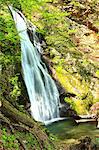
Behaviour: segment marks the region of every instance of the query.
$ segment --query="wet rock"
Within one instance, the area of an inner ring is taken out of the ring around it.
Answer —
[[[63,117],[71,117],[75,119],[80,119],[80,118],[74,110],[69,107],[71,106],[67,103],[63,103],[65,104],[61,104],[60,107],[60,116]]]
[[[99,147],[93,143],[90,137],[85,137],[81,139],[80,139],[78,144],[74,145],[71,146],[70,150],[98,150]]]

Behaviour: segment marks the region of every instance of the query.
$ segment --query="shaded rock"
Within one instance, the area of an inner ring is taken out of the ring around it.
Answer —
[[[60,117],[71,117],[75,119],[79,119],[81,118],[77,115],[76,111],[75,111],[72,109],[71,109],[69,104],[67,103],[62,103],[60,106]]]
[[[97,146],[92,142],[90,137],[85,137],[79,140],[79,144],[73,145],[70,147],[70,150],[98,150],[99,147]]]

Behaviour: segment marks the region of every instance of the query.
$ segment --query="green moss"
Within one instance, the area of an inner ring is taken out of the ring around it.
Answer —
[[[65,98],[65,101],[69,103],[72,109],[76,111],[77,113],[77,114],[81,115],[82,114],[87,114],[88,112],[87,108],[86,110],[86,105],[83,100],[81,100],[74,98],[69,99],[71,98]]]
[[[8,150],[12,149],[12,150],[16,149],[14,150],[19,150],[19,144],[15,136],[16,135],[11,134],[7,132],[6,128],[3,128],[2,131],[1,138],[3,145],[4,149]]]
[[[81,98],[85,96],[86,94],[87,96],[88,91],[88,87],[85,81],[83,79],[80,83],[79,79],[76,79],[78,78],[72,75],[60,66],[59,66],[57,67],[56,68],[56,74],[58,79],[62,85],[66,90],[67,92],[72,93],[76,95],[77,95],[77,97]]]
[[[93,104],[97,102],[99,102],[99,98],[95,99],[93,99]]]
[[[9,129],[10,128],[4,127],[1,126],[3,125],[0,125],[1,129],[1,134],[0,139],[1,143],[0,148],[2,147],[7,150],[15,150],[13,149],[17,150],[21,149],[20,141],[22,144],[23,142],[24,147],[26,147],[26,149],[31,150],[35,150],[33,149],[40,150],[41,150],[40,144],[37,137],[33,136],[35,135],[33,134],[28,131],[24,131],[12,130],[16,133],[15,134],[11,133]],[[53,146],[46,141],[45,140],[45,145],[43,146],[43,150],[54,150]],[[52,136],[54,141],[54,137],[52,134],[50,137],[51,140]]]
[[[33,135],[33,134],[26,132],[27,133],[23,132],[17,132],[16,135],[16,137],[21,139],[24,143],[27,148],[27,149],[31,150],[30,149],[32,150],[36,148],[38,150],[40,150],[39,144],[37,140]]]
[[[96,75],[99,79],[99,70],[96,71]]]

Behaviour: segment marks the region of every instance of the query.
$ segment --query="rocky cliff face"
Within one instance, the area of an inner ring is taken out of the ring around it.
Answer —
[[[72,108],[76,110],[78,114],[85,114],[89,112],[90,107],[93,103],[97,102],[99,97],[98,90],[99,89],[98,84],[99,75],[98,58],[98,54],[99,44],[97,31],[98,31],[97,21],[98,5],[98,1],[86,1],[86,3],[74,0],[70,2],[64,1],[61,4],[60,1],[46,2],[35,2],[37,3],[32,2],[27,4],[22,2],[22,1],[14,3],[11,1],[7,2],[14,4],[17,8],[21,9],[26,16],[38,27],[37,31],[43,48],[43,56],[46,56],[50,61],[50,66],[52,70],[52,73],[54,77],[61,85],[64,89],[67,94],[65,100],[70,103]],[[0,45],[1,49],[0,53],[1,65],[1,84],[2,94],[10,98],[7,99],[12,99],[12,101],[16,99],[20,99],[21,91],[24,91],[20,87],[22,86],[20,79],[22,79],[20,75],[21,70],[20,59],[20,50],[19,39],[12,20],[10,14],[9,10],[3,2],[1,2],[2,9],[1,10],[1,22],[0,26],[1,30],[1,41]],[[93,25],[88,26],[88,21]],[[31,4],[31,8],[29,7]]]
[[[98,3],[98,1],[86,1],[86,5],[84,2],[80,1],[75,1],[69,2],[65,1],[62,3],[53,3],[51,8],[56,9],[62,10],[60,11],[68,14],[65,18],[65,22],[66,22],[68,27],[66,28],[60,18],[60,24],[58,23],[56,28],[53,27],[53,31],[50,33],[49,37],[45,35],[45,38],[48,46],[49,45],[51,46],[47,47],[47,52],[48,56],[52,63],[54,77],[59,81],[69,95],[70,96],[66,95],[65,101],[70,103],[72,108],[75,109],[78,114],[84,114],[89,113],[89,110],[93,103],[96,103],[99,99],[99,94],[98,92],[99,88],[98,83],[99,85],[99,67],[98,63],[99,59],[99,48],[98,31],[99,29],[97,25]],[[70,40],[70,38],[72,40],[72,44]],[[57,28],[59,29],[57,32]]]
[[[71,108],[64,102],[68,102],[73,110],[75,110],[77,114],[85,114],[89,113],[90,107],[99,100],[99,68],[98,64],[99,58],[98,54],[99,50],[98,31],[98,4],[99,6],[98,0],[94,0],[90,1],[89,0],[83,1],[76,0],[68,1],[61,1],[61,2],[57,0],[53,1],[47,1],[43,2],[41,1],[29,0],[28,3],[24,0],[24,2],[21,0],[20,1],[6,0],[7,4],[12,4],[23,12],[27,18],[31,20],[37,27],[37,32],[41,38],[41,42],[43,50],[43,57],[47,57],[48,62],[44,59],[46,63],[50,68],[50,72],[52,76],[55,80],[60,93],[60,98],[62,99],[62,103],[67,107]],[[26,89],[22,78],[21,65],[21,58],[20,49],[19,38],[15,29],[15,25],[14,24],[7,6],[4,1],[0,1],[1,8],[0,13],[0,75],[0,92],[1,100],[4,101],[5,99],[8,101],[16,108],[20,111],[27,114],[24,107],[27,107],[29,99],[28,98]],[[64,112],[68,113],[65,108]]]

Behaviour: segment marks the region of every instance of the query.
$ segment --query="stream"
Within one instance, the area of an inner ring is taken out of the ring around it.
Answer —
[[[70,141],[75,141],[75,140],[80,138],[84,136],[86,136],[90,137],[95,144],[99,144],[99,129],[96,128],[96,123],[94,122],[89,122],[77,124],[76,122],[70,119],[66,119],[68,120],[58,121],[60,122],[55,122],[52,124],[48,126],[47,127],[47,128],[50,132],[51,133],[56,136],[59,140],[64,141],[62,140],[66,140],[67,144]]]

